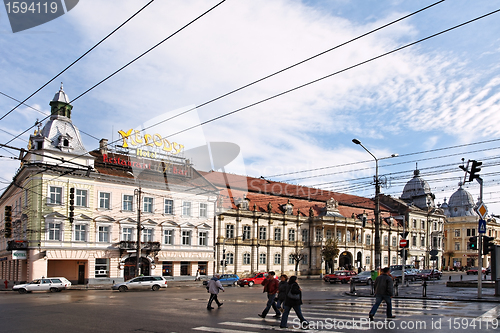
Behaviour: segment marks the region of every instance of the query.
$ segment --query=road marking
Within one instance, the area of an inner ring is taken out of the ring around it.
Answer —
[[[261,333],[259,332],[246,331],[227,329],[220,328],[201,326],[203,327],[196,327],[192,329],[195,330],[211,332],[230,333]]]
[[[491,322],[494,320],[499,318],[500,316],[500,305],[499,305],[495,307],[486,312],[482,315],[476,318],[477,321],[484,321]]]

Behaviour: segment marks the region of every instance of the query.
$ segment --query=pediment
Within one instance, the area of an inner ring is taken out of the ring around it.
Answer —
[[[116,220],[112,218],[112,217],[104,215],[100,216],[99,216],[94,219],[97,222],[113,222]]]
[[[66,216],[56,211],[49,213],[43,216],[46,219],[55,219],[60,218],[58,219],[63,219],[67,218]]]

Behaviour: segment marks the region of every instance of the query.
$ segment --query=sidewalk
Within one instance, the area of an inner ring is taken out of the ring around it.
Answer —
[[[409,283],[408,286],[399,285],[397,295],[393,298],[414,299],[443,300],[456,301],[471,301],[492,302],[496,302],[500,303],[500,296],[494,296],[494,288],[485,288],[486,284],[482,287],[482,295],[481,299],[478,299],[478,294],[477,287],[447,287],[446,282],[442,280],[438,281],[427,281],[426,296],[423,296],[423,286],[421,281]],[[371,293],[371,286],[361,285],[355,285],[355,292],[346,292],[346,295],[362,297],[375,297],[369,293]]]

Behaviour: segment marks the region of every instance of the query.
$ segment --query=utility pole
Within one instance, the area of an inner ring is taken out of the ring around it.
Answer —
[[[137,244],[136,265],[136,276],[139,276],[141,273],[141,268],[140,264],[141,256],[141,193],[142,195],[141,187],[138,187],[140,188],[135,190],[135,194],[137,195]]]

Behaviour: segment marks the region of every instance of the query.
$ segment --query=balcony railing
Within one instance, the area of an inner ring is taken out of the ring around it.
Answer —
[[[27,249],[28,247],[28,241],[20,240],[12,240],[7,242],[7,251],[17,250],[22,249]]]
[[[148,251],[159,251],[161,250],[161,246],[160,242],[141,242],[141,250]],[[137,250],[137,242],[135,241],[120,241],[119,245],[119,249],[122,250]]]

